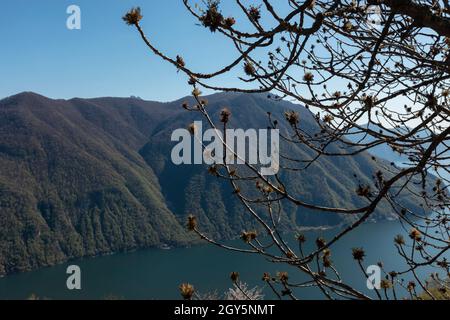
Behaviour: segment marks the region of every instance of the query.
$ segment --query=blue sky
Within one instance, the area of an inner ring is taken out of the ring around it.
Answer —
[[[128,26],[120,19],[128,9],[134,6],[141,6],[144,16],[142,24],[151,40],[160,48],[173,57],[181,53],[189,65],[196,67],[201,71],[212,71],[219,65],[225,64],[235,57],[235,53],[226,41],[197,25],[195,19],[185,10],[181,0],[166,0],[162,1],[146,0],[41,0],[37,1],[23,0],[5,0],[1,2],[0,19],[0,99],[23,91],[33,91],[54,98],[113,96],[126,96],[135,95],[146,99],[166,101],[173,100],[190,93],[191,89],[186,83],[186,76],[178,73],[175,68],[151,54],[142,42],[134,28]],[[67,15],[66,10],[71,3],[81,7],[82,19],[82,30],[67,30],[66,25]],[[230,77],[224,80],[229,84],[237,81]]]
[[[178,54],[182,55],[188,67],[196,71],[205,73],[215,71],[222,66],[227,65],[237,57],[236,51],[229,40],[198,25],[198,21],[188,12],[180,0],[2,0],[0,7],[0,99],[24,91],[33,91],[52,98],[95,97],[110,96],[119,97],[138,96],[146,100],[171,101],[190,94],[192,88],[188,85],[186,75],[177,72],[174,67],[153,54],[144,44],[134,27],[127,26],[121,18],[131,7],[140,6],[143,11],[144,18],[141,23],[148,37],[154,45],[173,58]],[[66,26],[68,5],[76,4],[81,8],[82,30],[69,30]],[[240,27],[247,27],[245,19],[232,1],[222,1],[221,7],[225,16],[231,15],[235,17]],[[210,82],[222,86],[244,86],[237,78],[234,72]],[[280,2],[275,2],[281,15],[286,14],[289,8]],[[237,72],[243,71],[239,65]]]

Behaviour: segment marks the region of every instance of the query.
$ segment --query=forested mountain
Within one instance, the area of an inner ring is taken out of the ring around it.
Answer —
[[[186,215],[193,213],[197,216],[202,228],[214,237],[227,239],[252,226],[253,221],[231,193],[229,185],[209,175],[205,165],[175,166],[170,159],[170,152],[175,143],[170,141],[171,132],[177,128],[184,128],[195,119],[202,120],[198,113],[185,111],[180,106],[184,101],[192,102],[190,97],[169,103],[150,102],[134,98],[111,98],[54,100],[32,93],[22,93],[0,101],[0,274],[22,271],[54,264],[73,258],[162,245],[186,245],[194,239],[184,229]],[[282,175],[292,192],[313,203],[332,206],[353,207],[362,204],[355,192],[357,185],[354,175],[361,181],[371,181],[374,173],[378,170],[381,160],[373,160],[367,153],[351,158],[320,159],[301,175],[288,173]],[[300,112],[302,129],[312,133],[318,130],[309,111],[299,106],[284,102],[276,102],[260,95],[227,94],[221,93],[207,97],[213,118],[218,120],[220,109],[226,105],[232,112],[231,126],[242,128],[266,128],[268,111],[282,122],[284,110],[294,109]],[[286,231],[302,226],[336,225],[347,222],[348,217],[306,211],[287,205],[283,209],[283,224]],[[307,157],[310,151],[300,146],[282,146],[282,151],[298,157]],[[374,217],[381,219],[391,217],[391,212],[383,203]],[[403,202],[410,207],[419,207],[416,199],[404,197]],[[339,145],[329,146],[335,151],[339,151]]]

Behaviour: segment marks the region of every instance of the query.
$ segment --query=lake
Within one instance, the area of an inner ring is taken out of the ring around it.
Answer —
[[[197,290],[204,293],[216,290],[221,293],[231,286],[229,275],[233,270],[239,272],[242,280],[251,286],[258,285],[263,286],[261,279],[263,272],[289,271],[291,281],[299,281],[305,278],[292,268],[270,263],[260,256],[229,252],[209,245],[201,245],[190,248],[178,248],[169,250],[151,249],[100,257],[83,259],[60,265],[20,274],[11,275],[0,279],[0,299],[25,299],[34,294],[41,298],[58,299],[106,299],[110,298],[133,299],[179,299],[178,287],[181,283],[188,282],[194,284]],[[346,236],[332,248],[332,259],[340,271],[344,280],[367,293],[372,294],[366,287],[366,281],[352,258],[351,248],[363,246],[367,255],[364,262],[365,266],[382,261],[387,271],[396,270],[406,265],[396,253],[393,241],[394,236],[401,233],[407,238],[407,234],[397,222],[379,222],[362,226]],[[82,291],[69,291],[66,287],[66,267],[72,264],[79,265],[82,271]],[[317,236],[330,237],[335,231],[310,231],[305,233],[311,246]],[[308,289],[308,291],[299,291],[298,299],[315,299],[323,297],[316,291]],[[438,269],[428,268],[419,272],[420,277],[425,278]],[[294,235],[287,235],[291,244],[295,244]],[[274,298],[267,289],[263,291],[267,298]],[[237,240],[230,243],[242,245],[242,241]]]

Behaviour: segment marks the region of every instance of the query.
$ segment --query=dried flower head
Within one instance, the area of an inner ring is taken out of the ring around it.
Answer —
[[[307,9],[311,10],[312,9],[313,9],[316,3],[316,0],[308,0],[308,3],[304,3],[307,4]]]
[[[297,112],[293,111],[286,111],[284,114],[286,119],[289,123],[289,124],[293,125],[297,125],[299,122],[299,114]]]
[[[401,235],[397,235],[394,239],[394,241],[396,244],[401,246],[405,244],[405,240],[403,236]]]
[[[288,251],[286,254],[286,257],[289,259],[291,259],[295,257],[294,253],[292,251]]]
[[[191,215],[189,215],[188,218],[187,227],[189,231],[194,231],[197,226],[197,220],[195,216]]]
[[[446,37],[444,41],[445,41],[445,42],[450,48],[450,37]]]
[[[416,241],[421,241],[421,235],[420,231],[419,231],[415,228],[411,229],[411,230],[409,234],[410,238]]]
[[[326,241],[322,238],[320,237],[316,239],[316,244],[319,249],[321,249],[326,246]]]
[[[196,123],[192,123],[187,127],[189,128],[187,128],[189,132],[193,135],[195,135],[198,131],[198,129],[196,125],[194,124]]]
[[[215,32],[223,23],[224,18],[219,9],[219,5],[220,1],[216,0],[209,0],[207,8],[204,14],[200,17],[200,21],[202,22],[203,26],[209,28],[211,32]]]
[[[357,261],[363,261],[365,256],[365,251],[361,248],[353,248],[352,251],[353,259]]]
[[[331,257],[331,250],[329,249],[324,249],[323,252],[323,257]]]
[[[261,15],[260,8],[255,6],[250,6],[249,10],[248,8],[248,13],[249,15],[252,20],[257,22],[258,21],[261,19]]]
[[[447,289],[446,287],[442,286],[438,288],[439,293],[444,294],[442,295],[446,295],[448,290]]]
[[[380,287],[385,290],[392,288],[392,286],[393,286],[391,281],[386,279],[382,279],[380,283]]]
[[[191,85],[195,85],[197,83],[197,79],[195,77],[191,76],[188,81],[188,84]]]
[[[370,186],[367,186],[359,185],[356,191],[357,195],[363,197],[369,197],[371,195]]]
[[[334,119],[334,117],[332,115],[328,114],[326,114],[323,119],[323,122],[327,123],[331,123]]]
[[[437,266],[438,266],[446,270],[449,268],[449,263],[446,259],[445,257],[442,261],[438,261],[436,262]]]
[[[350,21],[346,21],[343,27],[343,29],[344,31],[349,32],[353,30],[353,25]]]
[[[407,286],[407,290],[410,292],[414,291],[416,286],[415,282],[414,281],[410,281]]]
[[[209,167],[208,168],[209,175],[210,174],[214,176],[217,176],[218,174],[218,169],[216,165],[213,165]]]
[[[244,72],[249,76],[254,76],[256,74],[256,70],[252,62],[248,61],[247,60],[244,64]]]
[[[122,19],[129,25],[137,25],[139,22],[143,17],[141,14],[141,10],[140,7],[135,7],[137,8],[133,8],[129,11],[126,14]]]
[[[309,72],[305,73],[305,74],[303,78],[304,81],[310,83],[308,82],[312,82],[314,79],[314,75],[310,72]]]
[[[225,19],[224,24],[226,28],[231,28],[236,22],[235,18],[231,17],[229,17]]]
[[[191,300],[195,291],[194,286],[188,283],[184,283],[179,286],[180,291],[181,295],[182,295],[183,299],[187,300]]]
[[[324,268],[328,268],[332,266],[332,259],[331,261],[330,257],[325,256],[322,258],[323,266]]]
[[[197,98],[198,97],[201,95],[201,91],[197,88],[194,88],[192,92],[192,95]]]
[[[297,237],[297,241],[301,243],[305,243],[306,242],[306,238],[304,234],[298,234]]]
[[[325,249],[323,252],[323,258],[322,256],[323,265],[326,269],[327,268],[331,267],[332,263],[331,256],[331,251],[329,249]]]
[[[231,111],[227,108],[223,108],[220,114],[220,121],[223,123],[228,123],[229,120],[231,116]]]
[[[263,187],[263,192],[267,194],[269,194],[275,191],[274,190],[272,187],[273,186],[267,185]]]
[[[255,184],[255,185],[258,190],[262,190],[263,187],[263,183],[261,181],[257,180]]]
[[[257,232],[255,231],[244,231],[241,236],[241,238],[244,242],[249,243],[253,240],[255,240],[257,236]]]
[[[177,66],[180,67],[185,67],[185,63],[183,58],[181,56],[177,55],[176,60]]]
[[[289,279],[288,272],[278,272],[277,275],[277,277],[281,282],[286,283],[288,280]]]
[[[266,282],[270,281],[271,279],[271,275],[269,273],[265,272],[263,275],[262,280]]]
[[[371,109],[373,108],[375,100],[373,96],[367,95],[369,96],[367,96],[363,99],[363,103],[365,108],[370,110]]]

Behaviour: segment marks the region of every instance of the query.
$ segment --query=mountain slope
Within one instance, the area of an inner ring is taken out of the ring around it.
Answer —
[[[170,159],[171,149],[175,143],[167,144],[174,129],[184,127],[196,120],[202,120],[202,116],[194,112],[184,112],[173,117],[165,123],[160,131],[156,132],[140,152],[159,177],[162,189],[170,208],[182,221],[190,213],[194,213],[199,219],[204,230],[217,237],[227,236],[222,232],[230,230],[243,230],[248,221],[242,217],[248,217],[248,213],[243,210],[237,198],[233,196],[229,184],[209,175],[203,166],[175,166]],[[354,193],[360,182],[370,184],[382,164],[389,166],[381,160],[374,160],[367,152],[354,157],[321,158],[300,174],[296,172],[282,171],[281,175],[291,193],[309,203],[323,206],[348,208],[364,206],[364,202]],[[286,102],[275,102],[262,95],[219,94],[208,97],[208,110],[218,126],[222,107],[228,107],[232,113],[229,127],[246,129],[250,128],[263,129],[268,125],[267,111],[274,119],[278,119],[281,132],[287,130],[283,115],[285,111],[292,110],[298,111],[300,115],[300,127],[311,134],[318,133],[319,129],[311,113],[303,107]],[[284,203],[282,220],[286,230],[292,230],[300,226],[332,226],[353,221],[358,217],[353,216],[323,213],[293,206],[289,203]],[[312,159],[314,155],[311,150],[301,145],[281,143],[281,152],[291,157],[303,159]],[[391,208],[383,201],[374,215],[374,219],[388,219],[394,216]],[[419,201],[403,195],[401,202],[411,209],[420,210]],[[245,193],[252,193],[254,183],[241,185],[241,190]],[[335,144],[329,147],[328,152],[339,152],[339,146]],[[210,208],[209,201],[219,204],[218,209],[214,210]],[[207,124],[203,118],[203,126]]]
[[[70,101],[53,101],[30,93],[13,97],[0,103],[0,273],[14,272],[56,263],[70,258],[126,250],[165,243],[184,243],[187,239],[183,229],[167,208],[159,186],[157,177],[136,151],[151,130],[155,115],[142,110],[132,101],[127,101],[118,108],[108,102],[74,100]]]
[[[149,102],[136,99],[113,98],[54,100],[31,93],[23,93],[0,101],[0,274],[22,271],[57,263],[73,258],[168,244],[183,245],[192,242],[192,236],[186,233],[184,226],[187,213],[195,213],[204,231],[217,238],[226,239],[254,226],[253,220],[233,195],[228,184],[209,175],[204,165],[175,166],[169,158],[174,142],[169,141],[173,129],[184,128],[194,120],[203,120],[198,114],[184,111],[180,106],[183,101],[193,102],[190,97],[170,103]],[[363,204],[355,192],[357,184],[353,176],[368,183],[381,164],[365,154],[353,158],[319,159],[303,174],[282,173],[289,191],[308,202],[330,206],[355,207]],[[268,111],[282,123],[283,111],[294,109],[300,112],[302,128],[312,134],[318,130],[309,111],[299,106],[284,102],[274,102],[261,95],[221,94],[207,97],[213,119],[218,119],[221,108],[227,105],[232,111],[231,126],[238,128],[266,128]],[[319,213],[297,208],[285,202],[282,213],[282,224],[285,232],[302,226],[335,225],[351,221],[354,217]],[[281,145],[282,151],[292,156],[307,158],[312,156],[311,151],[301,146]],[[384,202],[374,217],[384,220],[392,215]],[[410,207],[419,208],[415,200],[405,195],[403,202]],[[242,185],[243,192],[254,192],[254,187]],[[333,151],[339,151],[339,145],[331,145]]]

